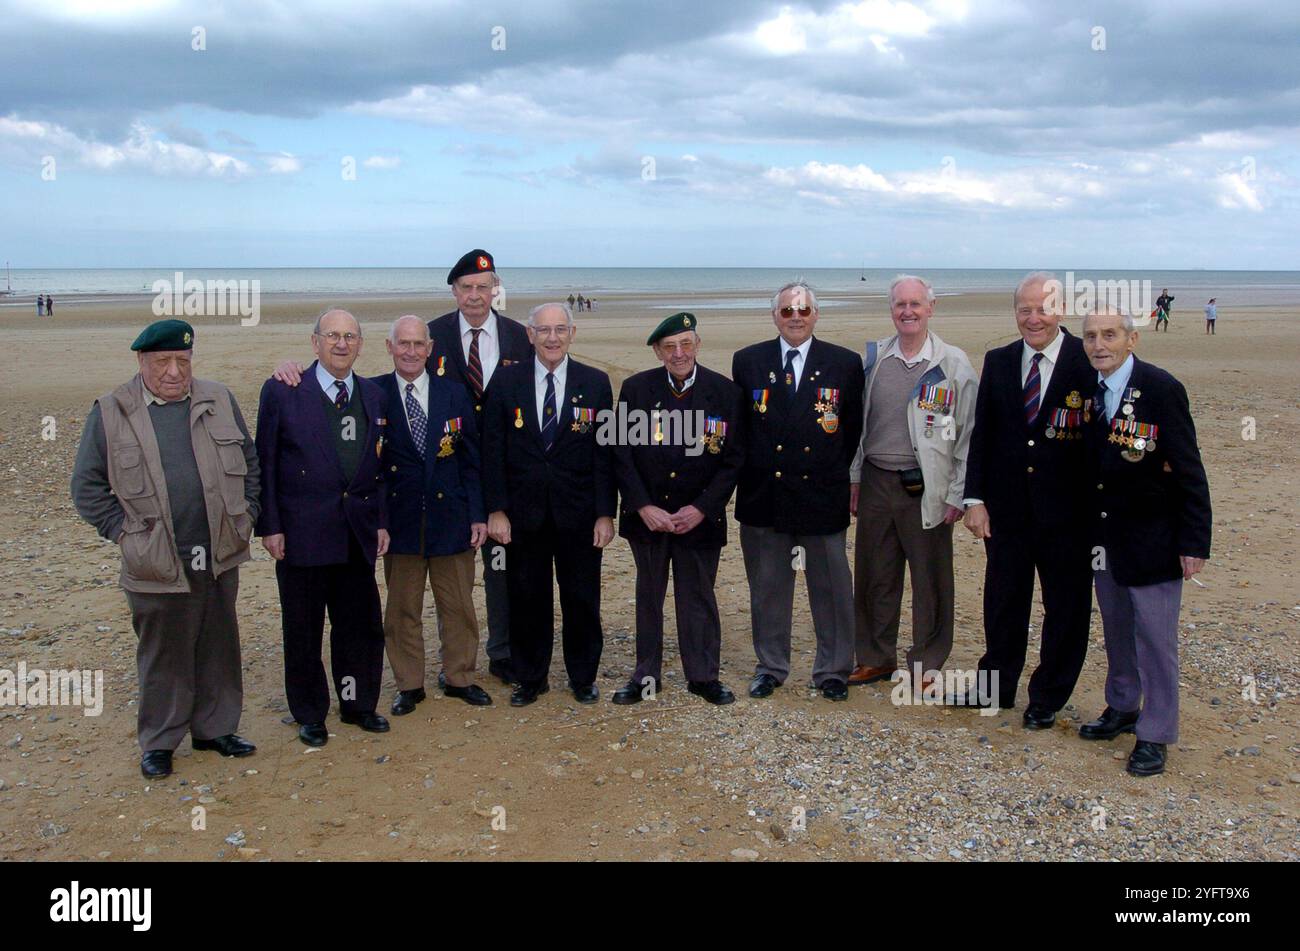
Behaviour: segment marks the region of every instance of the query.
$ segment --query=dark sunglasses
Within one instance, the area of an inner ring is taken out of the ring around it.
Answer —
[[[780,307],[779,314],[785,318],[791,318],[796,312],[802,317],[808,317],[812,312],[812,308],[806,307],[795,308],[791,306]]]

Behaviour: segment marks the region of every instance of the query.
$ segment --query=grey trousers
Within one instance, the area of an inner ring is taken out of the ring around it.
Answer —
[[[196,571],[182,561],[191,592],[154,594],[125,592],[138,642],[136,655],[139,682],[138,739],[141,750],[175,750],[188,731],[194,739],[210,739],[236,732],[241,715],[243,699],[239,636],[235,606],[238,592],[238,568],[229,569],[215,580],[210,571]]]
[[[952,525],[942,524],[927,530],[922,527],[921,497],[907,495],[896,471],[884,470],[867,463],[862,468],[855,542],[855,645],[857,665],[869,667],[892,667],[896,665],[905,568],[910,572],[912,589],[912,645],[906,653],[906,669],[911,673],[919,662],[922,671],[941,670],[951,651],[954,633],[955,597],[954,589]]]
[[[636,566],[636,668],[632,679],[641,684],[646,677],[661,679],[664,629],[664,607],[670,568],[672,573],[679,652],[687,681],[694,683],[709,682],[719,678],[721,631],[715,589],[721,547],[700,548],[685,545],[671,533],[655,533],[653,542],[628,540]]]
[[[1095,571],[1094,576],[1097,601],[1101,613],[1108,666],[1105,693],[1106,702],[1112,709],[1122,712],[1141,711],[1136,724],[1136,739],[1156,743],[1176,743],[1178,739],[1178,676],[1177,631],[1183,585],[1183,579],[1136,587],[1118,586],[1108,571]]]
[[[750,595],[753,641],[757,660],[755,675],[769,674],[783,684],[790,672],[791,634],[796,562],[804,568],[817,646],[812,675],[813,685],[819,688],[832,678],[846,683],[853,661],[853,584],[845,547],[846,531],[825,535],[784,534],[770,528],[741,525],[740,536]]]

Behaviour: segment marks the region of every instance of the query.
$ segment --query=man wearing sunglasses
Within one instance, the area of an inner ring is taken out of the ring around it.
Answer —
[[[817,646],[811,682],[829,700],[845,700],[853,656],[852,579],[844,546],[849,520],[849,468],[860,436],[864,375],[856,353],[813,337],[819,311],[814,290],[800,280],[782,287],[772,298],[772,315],[779,337],[739,350],[733,358],[732,379],[743,391],[741,439],[746,454],[738,485],[736,511],[750,592],[752,633],[758,665],[748,693],[755,698],[768,697],[789,676],[795,572],[805,573]]]

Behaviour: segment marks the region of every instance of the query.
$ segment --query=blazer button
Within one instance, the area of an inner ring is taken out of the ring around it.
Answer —
[[[442,492],[438,492],[436,496],[439,500],[443,498],[443,494]]]
[[[1035,471],[1033,466],[1029,466],[1028,468],[1027,466],[1027,472],[1031,474]]]
[[[779,479],[780,477],[781,479],[782,474],[779,470],[775,472],[775,477]]]
[[[803,480],[806,480],[810,477],[806,474],[802,476]]]
[[[811,449],[809,446],[805,446],[804,451],[807,453],[811,451]]]
[[[349,494],[346,490],[342,494],[342,498],[347,498]]]
[[[1029,447],[1033,447],[1035,445],[1035,441],[1033,439],[1029,439],[1031,440],[1028,440],[1028,445]]]
[[[669,477],[671,479],[675,479],[676,477],[676,472],[674,472],[676,471],[670,472]]]
[[[398,467],[394,465],[390,467],[392,472],[396,472]]]
[[[775,447],[777,452],[781,452],[783,450],[783,446],[779,444]]]
[[[475,407],[475,411],[477,412],[481,412],[482,410],[482,405],[480,404],[476,404]]]
[[[1096,487],[1099,491],[1103,489],[1103,484],[1099,483]]]
[[[1107,513],[1104,511],[1100,513],[1100,517],[1103,519],[1107,518]]]

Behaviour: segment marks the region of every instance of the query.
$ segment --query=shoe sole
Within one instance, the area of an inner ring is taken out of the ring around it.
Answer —
[[[320,748],[326,745],[328,738],[319,742],[310,741],[300,736],[299,739],[305,745],[312,748]]]
[[[381,729],[372,729],[355,722],[342,721],[345,725],[356,726],[366,732],[376,733],[377,734],[389,732],[392,727],[386,726]]]
[[[622,699],[616,695],[610,699],[614,705],[627,706],[638,704],[644,699],[638,695],[635,699]]]
[[[716,706],[728,705],[735,702],[735,696],[733,695],[728,698],[715,700],[698,693],[691,692],[693,696],[698,696],[706,702]]]
[[[1131,775],[1139,777],[1146,777],[1159,775],[1163,774],[1165,770],[1163,766],[1156,769],[1136,769],[1128,765],[1125,770]]]
[[[1054,721],[1043,723],[1037,723],[1022,721],[1023,728],[1029,730],[1042,730],[1051,729],[1056,723],[1055,719]]]
[[[1108,741],[1113,740],[1124,734],[1131,734],[1135,733],[1135,724],[1121,729],[1113,733],[1105,735],[1087,734],[1080,733],[1080,738],[1089,741]]]
[[[256,748],[248,750],[234,753],[224,752],[215,747],[209,746],[203,746],[193,745],[192,749],[196,751],[210,751],[217,752],[224,757],[243,757],[251,755],[256,752]]]
[[[848,699],[847,695],[843,696],[828,696],[825,694],[823,694],[823,698],[833,702],[846,702]]]

